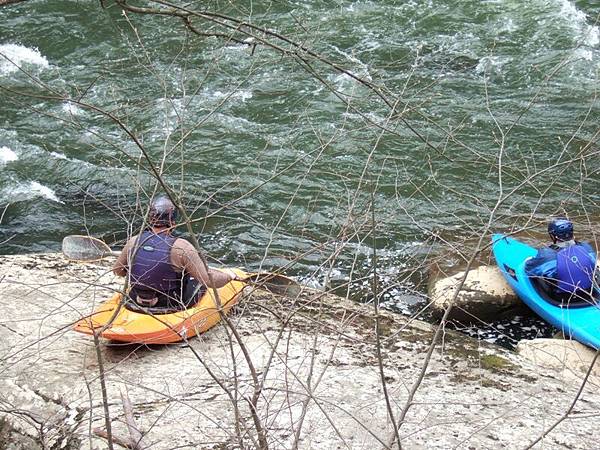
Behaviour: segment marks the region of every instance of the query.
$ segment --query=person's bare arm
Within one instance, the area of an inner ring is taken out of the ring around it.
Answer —
[[[223,271],[212,269],[207,270],[196,250],[191,243],[184,239],[179,238],[175,242],[172,251],[171,260],[173,265],[179,269],[185,270],[188,274],[201,282],[210,288],[219,288],[223,286],[236,278],[236,274],[232,270]],[[210,278],[212,278],[213,284],[210,283]]]
[[[133,236],[135,237],[130,238],[121,252],[114,264],[112,269],[114,274],[121,277],[125,277],[127,274],[129,265],[128,260],[128,256],[134,243],[136,242],[137,236]]]

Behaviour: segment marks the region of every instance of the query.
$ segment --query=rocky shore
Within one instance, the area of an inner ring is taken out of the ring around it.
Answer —
[[[213,449],[254,448],[291,449],[386,448],[395,434],[389,411],[397,422],[416,383],[420,383],[398,431],[403,448],[526,448],[535,442],[535,448],[593,449],[598,447],[596,412],[600,409],[597,374],[593,373],[579,394],[590,359],[575,364],[556,350],[543,349],[560,362],[555,366],[445,330],[425,371],[421,371],[435,330],[433,326],[382,310],[376,318],[374,305],[361,305],[308,288],[295,298],[279,297],[250,288],[230,318],[236,331],[221,325],[182,345],[160,346],[118,345],[101,340],[98,353],[92,338],[71,331],[72,322],[88,314],[119,285],[105,263],[83,265],[64,260],[60,254],[5,256],[1,257],[0,302],[0,449],[107,449],[105,411],[109,411],[112,432],[122,444],[130,434],[131,418],[143,434],[142,449]],[[106,405],[102,398],[101,380],[106,384]],[[132,402],[128,418],[126,398]]]

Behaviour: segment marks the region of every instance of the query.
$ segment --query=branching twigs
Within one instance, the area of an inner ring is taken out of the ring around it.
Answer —
[[[295,41],[282,34],[240,19],[219,13],[208,11],[198,11],[161,0],[151,0],[154,2],[167,8],[146,8],[129,5],[126,0],[117,0],[116,3],[123,9],[134,13],[143,14],[172,16],[182,18],[187,27],[193,17],[211,22],[234,33],[239,33],[253,40],[253,45],[259,43],[284,55],[296,59],[301,65],[305,65],[314,77],[317,73],[310,66],[309,60],[315,60],[348,77],[372,91],[389,108],[396,109],[398,103],[402,103],[405,110],[410,107],[399,98],[395,98],[389,91],[366,78],[360,76],[303,44]],[[401,121],[424,145],[437,152],[437,148],[403,115],[396,118]],[[236,39],[222,33],[202,32],[203,35],[221,36],[227,36],[227,39]],[[420,111],[418,114],[441,129],[441,127]],[[188,27],[192,32],[197,32],[196,27]],[[453,141],[464,145],[458,140],[453,137]],[[450,132],[445,133],[450,136]]]
[[[104,412],[104,418],[105,422],[107,443],[109,450],[113,450],[113,441],[112,430],[106,385],[103,359],[100,347],[99,337],[97,333],[94,333],[93,336],[98,365],[99,376],[101,387],[102,401]]]
[[[596,352],[589,366],[587,371],[575,396],[572,402],[562,416],[560,417],[546,430],[535,440],[529,445],[525,447],[527,450],[532,448],[536,445],[547,436],[559,425],[566,419],[567,419],[575,406],[581,395],[587,383],[589,377],[594,367],[597,360],[600,355],[600,349],[596,351]]]
[[[136,423],[133,412],[133,407],[126,388],[121,391],[121,398],[125,415],[127,427],[129,432],[132,445],[133,449],[138,450],[144,450],[145,446],[143,440],[143,436],[141,432]]]
[[[132,450],[143,450],[147,447],[143,441],[143,436],[136,423],[133,413],[133,408],[125,387],[125,391],[121,390],[121,398],[127,427],[130,435],[127,437],[114,434],[109,422],[106,425],[106,429],[96,428],[93,431],[94,434],[107,440],[107,444],[109,448],[113,448],[113,442],[120,446]]]
[[[486,227],[480,235],[476,248],[467,264],[465,271],[454,291],[453,295],[446,308],[440,323],[437,327],[423,362],[420,373],[412,386],[407,399],[398,419],[398,429],[403,424],[409,409],[412,405],[414,397],[424,378],[436,345],[459,293],[463,286],[473,263],[482,247],[483,240],[487,235],[488,231],[492,224],[496,212],[504,199],[502,195],[502,190],[501,188],[496,204],[490,213]],[[498,175],[501,187],[502,159],[504,149],[500,148],[498,159],[499,159]],[[395,444],[396,434],[390,440],[390,447]]]
[[[371,233],[373,257],[372,266],[372,291],[375,316],[375,325],[376,349],[380,379],[388,415],[393,427],[394,439],[397,444],[399,449],[401,449],[401,444],[399,432],[386,382],[384,357],[381,350],[380,321],[379,307],[380,297],[378,282],[378,274],[377,245],[376,240],[378,236],[377,231],[376,209],[375,196],[376,189],[375,180],[371,180],[370,192],[371,200]],[[365,163],[355,195],[354,203],[363,182],[365,178],[372,177],[370,173],[370,164],[371,158],[378,147],[384,132],[379,134]],[[398,102],[396,102],[392,108],[386,122],[394,115]]]
[[[309,181],[318,165],[356,130],[351,128],[356,124],[346,117],[358,114],[361,132],[374,132],[378,135],[373,147],[360,156],[364,165],[351,173],[341,173],[343,169],[326,169],[343,180],[346,190],[334,202],[337,209],[347,208],[346,216],[330,217],[332,223],[320,241],[305,253],[321,252],[321,260],[314,264],[315,273],[327,272],[326,279],[340,266],[341,255],[350,280],[345,285],[349,297],[352,284],[369,279],[358,272],[370,269],[371,288],[369,299],[373,298],[375,307],[376,357],[380,385],[387,409],[386,416],[393,422],[393,435],[384,443],[368,423],[358,423],[369,435],[383,446],[401,445],[401,438],[409,441],[401,432],[444,329],[452,304],[444,312],[442,323],[437,329],[425,356],[419,375],[411,388],[399,418],[386,375],[390,371],[385,350],[386,341],[381,338],[380,301],[384,294],[378,280],[384,274],[376,240],[381,237],[378,220],[383,225],[385,218],[375,206],[383,210],[385,199],[386,182],[390,186],[389,180],[380,179],[384,166],[394,164],[397,167],[397,176],[391,183],[397,199],[424,202],[432,215],[448,213],[443,196],[453,196],[477,209],[466,217],[454,212],[449,213],[462,233],[477,235],[480,239],[471,259],[465,248],[419,218],[418,212],[402,203],[399,208],[412,233],[422,232],[427,243],[446,246],[470,268],[477,254],[488,246],[481,244],[489,231],[492,220],[505,212],[498,209],[502,204],[509,211],[523,190],[532,189],[538,197],[532,213],[517,224],[522,229],[522,222],[531,223],[557,184],[557,179],[577,165],[580,174],[574,187],[568,189],[568,199],[579,196],[584,207],[584,185],[599,170],[589,162],[599,155],[594,147],[599,132],[574,155],[569,152],[576,135],[565,141],[558,157],[542,170],[526,159],[524,166],[507,165],[506,145],[510,145],[509,135],[541,97],[542,88],[564,65],[557,65],[524,108],[518,110],[517,117],[507,127],[493,109],[486,78],[485,80],[486,107],[493,123],[495,142],[500,152],[488,153],[488,149],[476,149],[459,138],[469,123],[469,114],[465,112],[457,124],[442,126],[421,111],[435,99],[435,94],[426,91],[437,87],[438,80],[426,82],[424,88],[408,92],[408,80],[399,94],[378,80],[374,81],[345,67],[337,57],[330,58],[310,48],[307,43],[311,27],[292,17],[308,38],[293,38],[250,22],[253,16],[252,5],[244,16],[246,20],[208,10],[210,7],[194,11],[198,4],[177,5],[173,1],[136,2],[134,5],[122,0],[115,1],[117,6],[132,16],[137,13],[173,17],[180,29],[202,37],[215,37],[226,45],[230,43],[270,49],[300,67],[345,109],[341,125],[328,137],[312,126],[313,137],[319,144],[314,147],[310,143],[304,153],[281,162],[233,200],[219,203],[218,207],[195,221],[190,218],[196,214],[186,214],[186,195],[203,188],[189,185],[185,175],[187,153],[194,132],[199,132],[221,107],[231,100],[233,93],[247,83],[257,73],[255,65],[248,76],[229,85],[233,87],[228,95],[223,96],[217,106],[188,125],[180,116],[177,121],[181,128],[177,136],[170,129],[164,139],[162,155],[157,156],[144,148],[143,134],[128,124],[129,115],[122,115],[121,110],[106,110],[83,100],[90,87],[72,99],[31,75],[29,78],[36,89],[41,87],[48,95],[38,95],[1,85],[3,93],[69,103],[102,115],[142,152],[138,160],[120,149],[140,172],[143,170],[155,180],[152,189],[140,182],[135,214],[122,212],[119,216],[130,221],[127,225],[132,233],[143,209],[141,206],[157,189],[165,190],[177,206],[196,249],[201,250],[192,225],[218,215],[247,199],[260,189],[268,189],[277,178],[293,174],[297,185],[289,189],[279,217],[266,223],[247,214],[249,222],[267,231],[265,251],[261,248],[263,264],[297,201],[300,201],[305,180]],[[345,446],[347,442],[343,430],[324,406],[328,403],[317,396],[317,388],[337,348],[335,344],[326,363],[321,366],[322,358],[317,358],[320,335],[324,335],[319,325],[315,331],[306,358],[310,364],[306,375],[293,368],[288,359],[289,347],[282,353],[277,346],[287,338],[290,343],[292,333],[285,335],[291,317],[299,313],[300,307],[286,314],[274,310],[268,311],[279,320],[275,340],[268,337],[270,330],[260,329],[269,346],[268,355],[258,363],[235,322],[223,315],[229,356],[234,380],[227,380],[207,361],[207,356],[190,346],[202,369],[227,396],[233,409],[235,431],[228,430],[228,439],[236,439],[240,448],[247,444],[259,448],[278,445],[275,433],[271,434],[271,418],[282,414],[286,406],[289,408],[292,448],[301,448],[306,418],[309,417],[309,406],[315,405],[321,410],[330,427]],[[475,176],[481,173],[493,179],[494,187],[491,195],[497,195],[496,204],[480,196],[480,191],[467,191],[444,178],[432,157]],[[404,144],[408,135],[428,152],[422,163],[430,171],[422,177],[411,173],[410,163],[405,163],[404,154],[382,155],[380,144],[384,135]],[[268,384],[277,363],[285,367],[287,377],[302,386],[302,393],[293,392],[290,381],[284,394],[288,403],[278,410],[274,398],[267,394],[276,391]],[[376,119],[371,114],[373,111],[359,106],[355,89],[347,94],[327,78],[333,73],[346,75],[370,100],[375,100]],[[136,63],[144,67],[152,66],[151,75],[159,80],[166,100],[168,87],[163,75],[156,70],[150,56],[150,47],[146,45],[133,22],[128,23],[142,47],[145,59]],[[180,188],[169,177],[169,159],[176,150],[181,150]],[[104,367],[100,369],[108,441],[117,443],[119,438],[111,435]],[[422,261],[408,259],[412,275],[424,271],[425,264],[436,256],[428,250]],[[229,189],[235,182],[228,182],[216,188],[206,196],[209,198]],[[312,212],[319,210],[320,190],[307,208]],[[184,57],[183,44],[172,59],[169,68]],[[37,114],[51,115],[24,101],[22,106]],[[452,152],[457,147],[474,159],[464,161]],[[584,127],[584,121],[591,120],[592,104],[576,132],[579,133]],[[77,119],[62,122],[80,129],[85,127]],[[542,189],[534,183],[545,176],[551,180]],[[591,225],[593,208],[583,208],[586,218]],[[100,366],[103,361],[98,349],[98,334],[93,337]],[[379,119],[380,109],[390,112],[385,122]],[[383,159],[380,173],[373,167],[379,156]],[[398,277],[393,284],[399,287],[409,276]],[[402,98],[426,97],[409,103]],[[155,4],[157,8],[143,8],[135,5]],[[293,260],[301,259],[306,254],[298,251]],[[20,0],[0,0],[0,6]],[[290,145],[289,153],[296,152],[299,146]],[[180,404],[192,404],[189,399],[181,398]],[[152,393],[153,386],[138,386]],[[300,176],[294,172],[298,167],[305,171]],[[341,339],[341,331],[331,339]],[[90,131],[96,137],[102,136],[95,130]],[[400,189],[410,191],[403,197]],[[372,256],[372,262],[360,266]],[[424,124],[418,124],[413,119],[423,120]],[[214,67],[206,70],[212,76]],[[365,199],[368,189],[371,201]],[[241,390],[251,388],[251,392],[243,393]],[[310,110],[302,118],[310,118]],[[369,255],[361,259],[361,251]],[[299,417],[290,411],[299,410]],[[194,213],[201,207],[196,203]],[[439,202],[434,196],[441,193]],[[217,296],[220,313],[223,311]],[[200,416],[204,413],[192,408]],[[205,255],[200,254],[206,266]],[[217,423],[218,417],[209,418]],[[298,401],[294,394],[303,397]],[[385,198],[379,203],[379,195]],[[346,413],[358,422],[350,412]]]
[[[236,427],[240,426],[246,431],[248,429],[239,411],[239,406],[237,400],[237,388],[233,393],[209,366],[200,354],[192,345],[188,345],[188,347],[194,356],[207,372],[209,375],[227,395],[234,408],[234,414],[236,419],[240,419],[240,423],[236,425]],[[258,443],[252,434],[248,434],[249,437],[258,448]],[[241,439],[241,434],[239,429],[236,429],[238,439]],[[237,387],[237,379],[236,381],[236,389]]]
[[[376,249],[377,247],[376,243],[377,231],[375,213],[375,201],[374,194],[372,191],[371,196],[372,202],[371,207],[372,223],[373,257],[373,268],[372,285],[373,301],[375,316],[375,325],[376,351],[381,384],[388,414],[393,427],[394,438],[399,450],[401,450],[401,443],[398,426],[396,422],[392,405],[386,382],[384,357],[381,348],[381,336],[379,307],[380,297],[379,289],[377,281],[377,273],[378,265]]]
[[[129,136],[139,149],[147,163],[146,166],[156,181],[173,202],[176,206],[183,219],[183,221],[188,230],[190,239],[197,250],[204,266],[208,269],[208,263],[204,254],[201,250],[195,234],[192,228],[192,222],[190,218],[178,197],[165,180],[158,168],[154,165],[153,161],[145,147],[132,130],[129,129],[122,120],[112,113],[92,105],[74,100],[70,99],[69,100],[84,107],[88,107],[93,110],[108,117]],[[263,429],[257,408],[258,401],[260,396],[260,390],[258,377],[248,350],[240,337],[231,321],[223,314],[221,303],[217,289],[213,288],[217,308],[227,326],[232,330],[233,334],[241,348],[245,359],[250,369],[254,383],[254,392],[249,402],[251,409],[253,419],[259,438],[259,444],[263,449],[267,449],[268,445],[265,432]],[[107,419],[107,431],[110,436],[110,425],[108,417],[108,407],[105,406],[105,412]],[[207,270],[210,284],[214,285],[210,271]],[[105,386],[103,389],[103,395],[107,394]],[[104,378],[101,374],[101,382],[104,383]],[[114,317],[116,317],[117,311],[115,311]],[[95,340],[98,334],[95,332]],[[110,326],[110,321],[106,326]],[[105,405],[107,401],[105,398]]]
[[[109,445],[109,448],[112,448],[112,444],[114,443],[124,448],[134,450],[129,439],[119,436],[114,436],[106,430],[98,427],[93,429],[93,434],[99,437],[103,438],[107,440],[107,445]]]

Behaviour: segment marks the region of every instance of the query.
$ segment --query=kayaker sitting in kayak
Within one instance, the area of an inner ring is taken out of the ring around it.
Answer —
[[[172,229],[176,225],[177,209],[168,197],[160,196],[152,200],[148,220],[150,228],[129,239],[113,267],[113,271],[116,275],[124,277],[129,275],[129,297],[139,305],[144,307],[166,309],[184,309],[195,304],[208,287],[220,288],[236,278],[236,274],[231,270],[222,271],[206,268],[192,244],[185,239],[172,236]]]
[[[576,298],[590,300],[593,296],[595,257],[595,252],[588,243],[575,241],[574,236],[573,222],[565,218],[558,218],[551,221],[548,225],[548,232],[552,240],[552,245],[539,249],[536,256],[526,261],[525,270],[530,277],[537,278],[538,284],[548,292],[552,298],[565,302]]]

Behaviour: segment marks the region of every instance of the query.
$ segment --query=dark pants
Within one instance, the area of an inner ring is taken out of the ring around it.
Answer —
[[[560,291],[554,294],[554,297],[561,302],[566,305],[573,302],[578,303],[587,303],[594,304],[594,298],[589,291],[578,289],[572,293]]]

